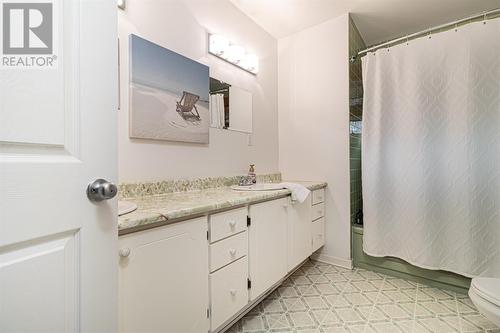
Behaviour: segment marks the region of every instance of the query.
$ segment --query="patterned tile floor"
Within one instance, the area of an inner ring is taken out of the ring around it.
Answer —
[[[384,333],[401,332],[479,332],[500,333],[500,329],[479,314],[467,296],[392,277],[362,269],[349,270],[314,261],[308,261],[276,290],[227,331],[231,333],[250,332],[295,332],[299,333],[328,332]]]

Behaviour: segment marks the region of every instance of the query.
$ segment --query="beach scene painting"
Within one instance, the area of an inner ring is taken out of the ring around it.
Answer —
[[[133,34],[130,37],[130,137],[135,138],[200,143],[209,143],[209,68],[206,66]]]

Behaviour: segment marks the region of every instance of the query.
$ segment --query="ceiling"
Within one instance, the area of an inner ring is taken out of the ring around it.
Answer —
[[[466,17],[488,10],[500,8],[500,0],[345,0],[230,0],[233,4],[269,33],[276,38],[281,38],[348,12],[352,13],[352,17],[366,44],[371,45],[394,38]]]

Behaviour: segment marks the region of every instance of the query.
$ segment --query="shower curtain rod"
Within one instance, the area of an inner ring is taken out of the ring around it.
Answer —
[[[464,22],[482,17],[486,20],[488,15],[497,14],[495,13],[500,13],[500,8],[496,8],[498,9],[491,10],[462,19],[441,25],[437,26],[415,33],[401,37],[373,46],[358,52],[357,55],[352,57],[351,60],[353,59],[355,60],[357,56],[365,55],[369,52],[383,47],[389,45],[396,44],[401,41],[405,41],[411,38],[417,37],[418,36],[432,33],[434,31],[447,27],[455,26],[459,24]]]

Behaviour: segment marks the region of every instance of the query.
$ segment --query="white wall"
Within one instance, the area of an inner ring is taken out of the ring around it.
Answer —
[[[277,104],[277,41],[226,0],[126,0],[126,11],[119,11],[118,29],[120,41],[121,69],[120,73],[121,99],[121,108],[118,112],[119,116],[119,182],[185,178],[242,174],[247,172],[249,163],[255,163],[258,173],[278,172],[278,127]],[[210,128],[210,145],[204,145],[132,139],[128,138],[128,36],[133,33],[209,66],[211,76],[247,90],[253,93],[253,125],[252,146],[248,145],[247,134]],[[207,32],[223,34],[234,42],[244,46],[260,57],[260,71],[257,77],[247,73],[227,63],[207,54]]]
[[[321,253],[327,259],[341,265],[349,265],[351,256],[350,249],[350,194],[349,171],[349,95],[348,50],[348,15],[346,14],[282,39],[278,40],[278,60],[279,158],[280,169],[286,179],[322,180],[328,182],[326,201],[327,231],[326,244]]]

